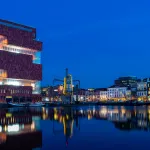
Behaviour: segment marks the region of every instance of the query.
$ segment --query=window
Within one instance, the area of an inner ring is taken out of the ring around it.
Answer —
[[[33,56],[33,63],[37,64],[41,64],[41,52],[36,52]]]

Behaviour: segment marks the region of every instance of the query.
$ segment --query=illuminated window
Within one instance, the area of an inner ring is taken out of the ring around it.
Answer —
[[[7,72],[5,70],[1,69],[0,70],[0,77],[3,78],[7,78]]]
[[[36,64],[41,64],[41,52],[36,52],[33,56],[33,63]]]
[[[24,48],[10,45],[5,46],[7,45],[3,46],[3,48],[2,46],[3,50],[15,53],[19,53],[29,55],[33,55],[34,56],[36,51],[31,49]]]

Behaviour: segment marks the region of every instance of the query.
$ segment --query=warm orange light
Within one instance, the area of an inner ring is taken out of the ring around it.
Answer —
[[[0,144],[6,142],[7,136],[5,133],[0,133]]]
[[[54,120],[58,120],[58,115],[56,114],[54,114]]]
[[[4,48],[2,47],[8,44],[8,42],[7,38],[1,35],[0,36],[0,49]]]
[[[4,39],[2,43],[4,44],[2,45],[7,45],[8,44],[8,40],[6,39],[5,40]]]
[[[7,78],[7,72],[6,71],[1,69],[0,72],[0,78]]]

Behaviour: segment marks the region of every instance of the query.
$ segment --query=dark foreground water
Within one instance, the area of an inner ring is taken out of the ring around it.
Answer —
[[[103,107],[104,106],[97,107],[92,107],[78,107],[68,108],[70,107],[62,108],[21,108],[16,108],[6,109],[0,110],[0,150],[18,150],[16,149],[24,150],[22,149],[29,150],[79,150],[93,150],[97,149],[130,150],[136,149],[137,150],[141,150],[149,148],[150,140],[150,106],[136,107],[111,106]]]

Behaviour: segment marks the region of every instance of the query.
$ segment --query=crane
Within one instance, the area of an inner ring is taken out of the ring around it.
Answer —
[[[57,82],[62,82],[63,84],[63,96],[65,96],[65,98],[69,98],[70,100],[70,102],[72,102],[73,94],[73,83],[77,82],[78,83],[78,87],[76,91],[76,95],[78,94],[78,88],[80,88],[80,80],[74,80],[72,79],[72,75],[68,73],[68,68],[66,68],[65,75],[64,79],[63,80],[61,79],[54,78],[53,81],[53,87],[56,81]],[[77,97],[77,101],[78,100],[78,96],[75,97]]]

